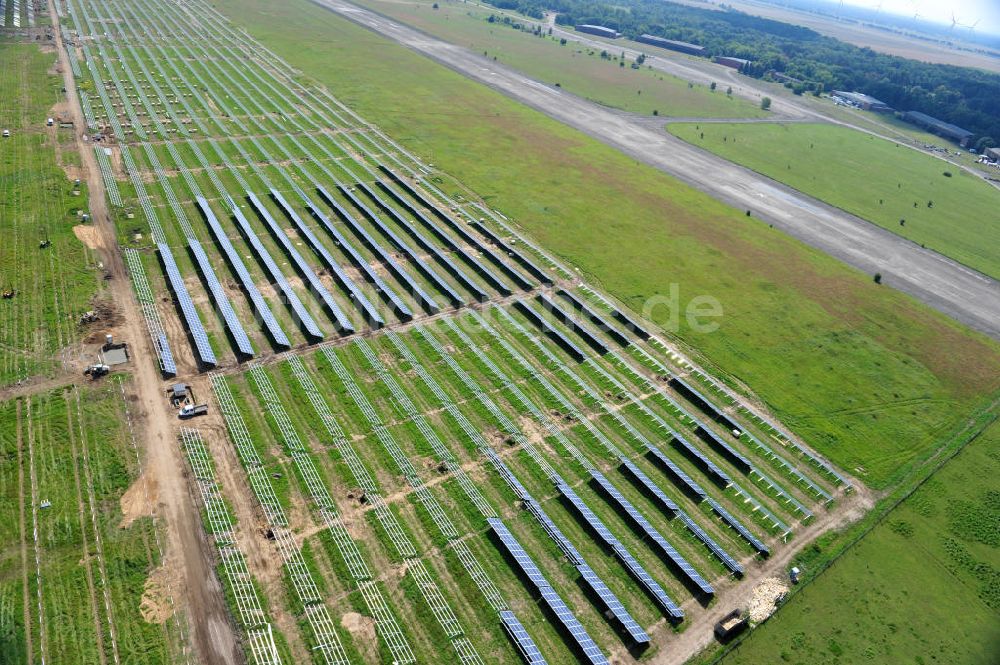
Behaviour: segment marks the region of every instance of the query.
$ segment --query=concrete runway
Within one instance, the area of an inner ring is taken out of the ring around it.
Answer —
[[[871,275],[882,273],[883,284],[901,290],[957,320],[1000,340],[1000,283],[980,273],[863,220],[675,138],[662,129],[662,125],[651,125],[648,119],[612,110],[535,80],[505,66],[343,0],[311,0],[317,4],[465,75],[670,175],[738,209],[752,211],[753,216],[822,251]]]

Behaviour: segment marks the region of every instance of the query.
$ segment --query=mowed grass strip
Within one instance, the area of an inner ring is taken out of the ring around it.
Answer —
[[[621,67],[621,51],[610,44],[607,49],[608,58],[601,58],[601,51],[571,40],[564,44],[544,32],[538,37],[527,29],[517,29],[503,21],[504,14],[491,8],[453,1],[437,2],[418,0],[362,0],[357,3],[444,40],[518,70],[542,82],[610,107],[650,116],[655,112],[661,116],[721,118],[762,118],[766,113],[747,101],[726,95],[724,86],[714,91],[703,85],[691,85],[683,79],[652,70],[647,65],[632,70],[633,59],[628,58]],[[511,18],[511,23],[524,26],[523,19]],[[492,24],[487,20],[492,16],[498,18]]]
[[[1000,424],[994,423],[888,516],[875,529],[736,649],[722,664],[727,665],[766,663],[865,663],[880,664],[948,662],[957,665],[987,665],[995,662],[1000,636],[1000,500],[996,479],[1000,469]]]
[[[614,150],[302,0],[294,0],[278,9],[262,0],[224,0],[217,6],[299,69],[322,82],[348,104],[444,172],[454,174],[559,256],[581,268],[581,274],[670,330],[688,351],[730,384],[753,391],[796,432],[837,463],[876,487],[890,484],[904,465],[932,451],[939,436],[1000,388],[1000,346],[898,292],[873,284],[870,278],[650,168],[641,166]],[[688,323],[682,309],[699,294],[715,297],[725,311],[714,333],[699,332]],[[673,284],[679,291],[680,315],[674,323],[668,305],[646,308],[653,298],[668,299]],[[464,192],[446,175],[438,183],[452,195]]]
[[[1000,190],[939,158],[848,128],[829,125],[799,124],[682,124],[669,125],[669,131],[678,137],[849,212],[997,279],[1000,273]]]

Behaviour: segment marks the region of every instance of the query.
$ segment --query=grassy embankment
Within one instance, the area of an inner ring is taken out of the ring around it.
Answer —
[[[1000,190],[938,158],[846,128],[826,125],[726,124],[675,124],[669,130],[680,138],[872,222],[884,228],[996,278],[1000,277],[1000,226],[996,212],[1000,205]]]
[[[0,290],[14,289],[17,296],[0,302],[0,387],[34,375],[51,372],[59,364],[59,351],[78,339],[77,319],[99,288],[95,272],[88,267],[95,257],[74,235],[73,225],[79,223],[77,212],[88,209],[85,187],[78,197],[73,195],[73,184],[57,162],[57,146],[61,152],[63,164],[78,163],[71,144],[56,145],[64,131],[44,127],[52,106],[62,99],[60,77],[48,73],[55,61],[55,54],[43,52],[35,45],[0,42],[0,128],[10,130],[11,136],[0,141]],[[52,244],[45,250],[38,245],[47,238]]]

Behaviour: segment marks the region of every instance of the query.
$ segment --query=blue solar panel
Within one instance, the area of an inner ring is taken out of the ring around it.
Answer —
[[[233,213],[237,222],[249,244],[265,267],[274,282],[283,295],[294,314],[309,333],[315,338],[322,339],[324,335],[288,282],[285,276],[257,235],[249,221],[238,207],[233,206]],[[254,197],[250,199],[255,208],[262,209],[260,202]]]
[[[176,376],[177,372],[176,364],[165,333],[160,333],[157,337],[157,342],[160,352],[160,357],[163,373],[168,376]]]
[[[618,557],[633,576],[645,587],[647,591],[668,615],[675,620],[683,619],[685,613],[669,596],[627,549],[610,531],[602,521],[597,517],[580,497],[564,482],[557,485],[560,492],[570,503],[595,533]]]
[[[594,594],[604,603],[606,608],[626,632],[634,644],[639,645],[648,644],[650,640],[649,636],[641,626],[629,613],[617,597],[606,585],[597,573],[590,568],[587,564],[583,563],[576,566],[586,584],[590,587]]]
[[[754,469],[753,465],[747,458],[737,451],[714,432],[704,425],[699,423],[697,427],[697,434],[719,453],[743,472],[749,473]]]
[[[380,328],[385,323],[380,314],[344,270],[339,263],[308,226],[304,226],[299,230],[313,249],[323,260],[326,265],[333,273],[334,278],[347,290],[351,297],[364,313],[373,327]],[[324,215],[317,218],[323,223],[338,245],[344,246],[349,244]]]
[[[707,498],[707,494],[702,487],[660,450],[649,443],[646,447],[653,458],[663,466],[675,484],[679,483],[681,488],[692,493],[700,500]]]
[[[477,221],[473,221],[469,224],[480,233],[504,251],[536,278],[545,286],[552,286],[554,283],[552,278],[522,253],[513,247],[505,243],[494,233],[484,225]]]
[[[242,258],[235,248],[205,199],[198,197],[196,202],[208,224],[218,244],[222,249],[231,267],[235,271],[257,314],[261,319],[276,344],[289,348],[291,344],[256,285],[253,278],[243,262]],[[229,200],[230,209],[236,209],[235,203]]]
[[[413,225],[394,208],[381,201],[374,192],[363,183],[357,183],[361,188],[413,238],[416,243],[426,251],[432,254],[445,268],[455,278],[473,294],[477,300],[483,301],[488,300],[489,295],[440,249],[419,232]],[[337,187],[360,208],[369,219],[374,221],[375,216],[373,211],[362,203],[346,186],[341,185]]]
[[[748,431],[743,431],[742,436],[750,440],[753,446],[760,450],[764,451],[764,454],[784,468],[792,476],[805,486],[828,502],[834,499],[828,492],[802,473],[798,468]]]
[[[192,301],[174,258],[170,249],[165,243],[158,243],[158,249],[166,271],[169,281],[177,299],[190,332],[198,355],[201,362],[206,365],[214,366],[218,363],[199,315]]]
[[[557,318],[563,322],[566,327],[573,331],[593,349],[598,353],[602,355],[608,353],[609,349],[594,333],[575,319],[553,301],[543,294],[539,294],[537,298],[547,311],[554,313]]]
[[[608,665],[608,660],[569,608],[557,593],[531,558],[499,518],[488,518],[488,523],[496,536],[514,561],[535,587],[542,599],[572,638],[587,662],[599,665]]]
[[[770,554],[769,549],[764,543],[757,538],[736,518],[727,511],[713,499],[708,499],[708,503],[711,508],[721,519],[735,530],[759,553],[766,556]]]
[[[714,595],[714,589],[698,572],[636,508],[630,501],[626,498],[596,469],[592,469],[590,473],[592,477],[605,492],[636,525],[644,535],[657,545],[662,553],[676,566],[689,581],[699,588],[704,595]]]
[[[491,261],[520,287],[525,290],[532,290],[535,285],[530,282],[522,275],[505,262],[473,235],[468,232],[461,224],[452,218],[426,198],[422,193],[392,171],[380,164],[378,168],[388,175],[423,207],[429,210],[437,217],[446,224],[466,242],[474,247]],[[405,199],[380,182],[381,186],[402,205],[409,211],[426,219],[419,210],[414,207]],[[477,262],[477,270],[481,267]]]
[[[536,644],[522,624],[511,610],[500,610],[499,615],[506,631],[517,647],[523,658],[528,665],[547,665],[547,662],[541,653]]]
[[[553,340],[559,346],[578,362],[582,362],[586,358],[586,354],[563,334],[548,323],[543,316],[542,316],[532,308],[523,300],[518,300],[514,302],[514,306],[520,311],[545,334]]]
[[[407,320],[412,319],[412,312],[409,308],[389,286],[385,283],[372,267],[366,258],[345,240],[340,246],[350,257],[355,266],[363,272],[400,318]],[[302,228],[306,226],[294,210],[277,191],[272,189],[271,194],[295,223],[297,227]],[[325,216],[319,209],[306,199],[307,203],[312,214],[318,217]]]
[[[738,575],[742,575],[744,571],[741,565],[699,526],[640,469],[631,461],[623,459],[622,464],[646,491],[653,496],[656,501],[671,517],[676,516],[694,536],[704,544],[730,571]]]
[[[188,242],[197,263],[208,284],[210,291],[240,353],[245,356],[253,356],[255,352],[248,336],[238,318],[227,295],[217,277],[209,259],[199,241],[189,237]]]
[[[462,248],[436,223],[425,215],[385,182],[377,179],[378,186],[409,213],[413,215],[445,245],[458,255],[483,278],[504,295],[511,295],[512,289],[478,259],[470,255]],[[365,190],[384,209],[389,206],[377,196],[365,183],[359,183]]]
[[[409,274],[401,264],[360,224],[322,186],[316,184],[316,189],[324,200],[335,209],[339,216],[371,251],[375,252],[397,279],[404,284],[429,312],[434,313],[440,311],[440,306]],[[443,284],[446,292],[455,304],[461,303],[461,298],[397,236],[379,221],[373,222],[385,232],[430,280],[438,285]]]
[[[679,447],[697,464],[709,475],[715,479],[723,488],[733,485],[732,479],[720,468],[677,432],[671,432],[672,438],[672,442]]]
[[[557,293],[561,297],[568,301],[572,306],[578,310],[592,323],[622,346],[628,346],[631,342],[628,337],[610,324],[606,319],[602,317],[586,304],[570,292],[564,289],[560,289]]]
[[[251,201],[256,201],[255,206],[264,211],[261,216],[267,224],[275,239],[279,242],[295,264],[301,274],[304,275],[310,287],[318,296],[332,315],[338,330],[343,334],[350,334],[355,331],[354,326],[305,259],[294,246],[286,233],[264,207],[259,205],[259,201],[252,193],[246,192]],[[271,189],[271,196],[286,213],[300,231],[306,225],[284,198],[277,190]]]

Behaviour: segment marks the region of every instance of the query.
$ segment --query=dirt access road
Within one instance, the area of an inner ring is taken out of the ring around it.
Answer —
[[[132,375],[137,399],[134,405],[135,425],[145,464],[141,481],[157,486],[158,500],[152,511],[165,522],[166,544],[163,565],[170,570],[165,577],[179,581],[168,590],[174,605],[182,611],[187,621],[186,629],[195,662],[217,665],[235,665],[243,660],[233,632],[221,586],[216,578],[210,548],[204,536],[199,512],[190,494],[175,428],[176,415],[168,411],[163,382],[152,361],[155,356],[118,247],[114,223],[107,209],[103,183],[92,144],[83,140],[86,124],[79,102],[60,27],[54,0],[48,0],[61,67],[75,127],[77,143],[91,196],[90,203],[98,250],[105,267],[112,275],[109,285],[110,293],[124,319],[120,327],[120,336],[131,344],[133,351]]]
[[[538,81],[459,46],[453,45],[343,0],[311,0],[372,31],[385,36],[460,73],[587,134],[740,210],[751,210],[754,216],[810,245],[871,275],[881,272],[883,283],[909,294],[961,322],[1000,340],[1000,283],[958,263],[863,220],[686,143],[626,113],[617,112]],[[793,115],[797,109],[791,108],[785,111]]]

